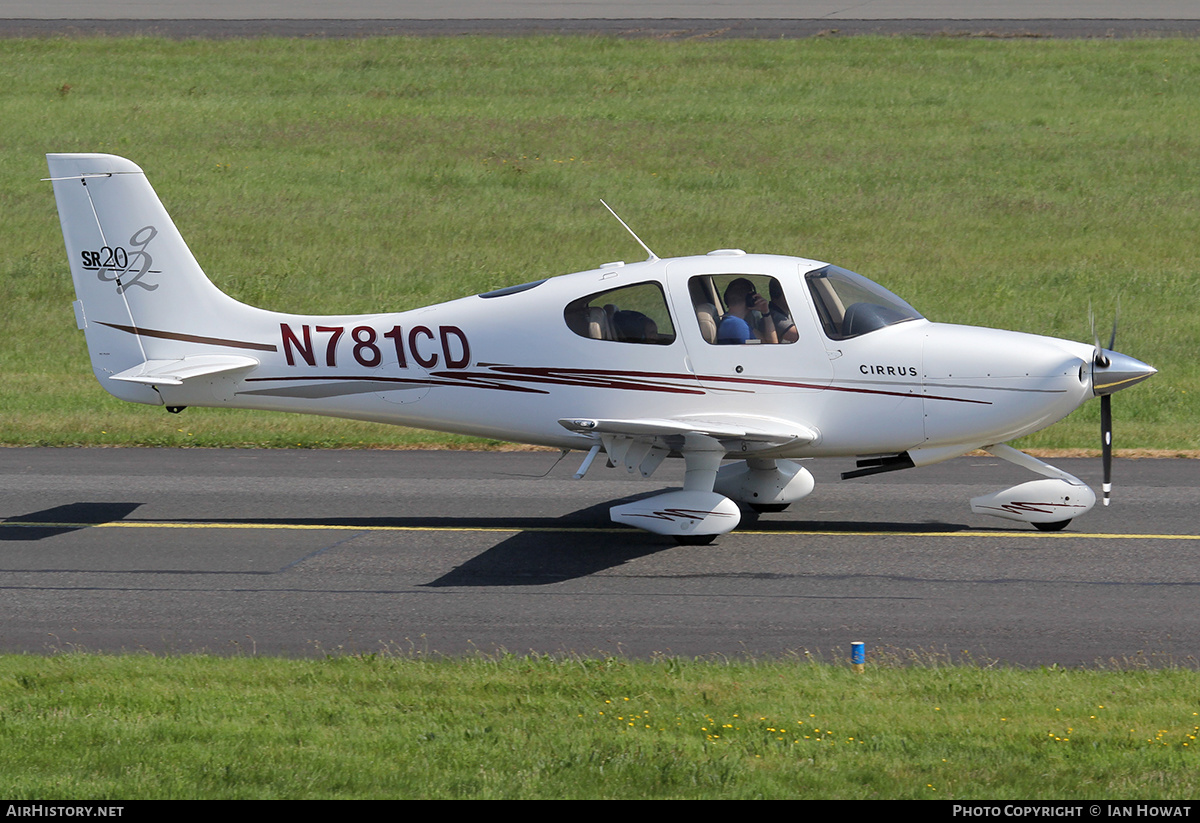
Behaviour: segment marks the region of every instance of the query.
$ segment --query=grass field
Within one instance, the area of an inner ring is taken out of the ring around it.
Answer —
[[[934,320],[987,325],[1087,340],[1089,300],[1105,336],[1119,298],[1122,324],[1117,347],[1160,368],[1157,378],[1115,398],[1117,447],[1177,450],[1200,449],[1196,392],[1200,390],[1200,285],[1197,238],[1200,234],[1200,56],[1193,41],[1076,41],[872,38],[689,42],[550,37],[546,38],[173,41],[146,38],[0,39],[6,81],[0,89],[0,208],[4,213],[0,362],[5,378],[0,444],[80,444],[381,446],[466,444],[443,435],[318,419],[195,409],[180,418],[109,399],[91,378],[81,334],[74,330],[64,252],[42,154],[50,150],[122,153],[143,166],[210,277],[239,299],[268,308],[317,312],[363,312],[406,308],[643,254],[598,204],[603,196],[662,257],[728,247],[808,256],[853,268],[893,289]],[[1098,440],[1098,403],[1024,442],[1034,448],[1094,448]]]
[[[68,654],[50,657],[0,656],[0,794],[11,801],[84,799],[98,801],[152,798],[868,798],[990,800],[1194,799],[1200,791],[1200,708],[1195,670],[1018,670],[946,665],[931,657],[869,663],[866,674],[853,674],[846,666],[804,661],[631,661],[619,658],[478,657],[452,661],[376,653],[311,660],[118,657]]]

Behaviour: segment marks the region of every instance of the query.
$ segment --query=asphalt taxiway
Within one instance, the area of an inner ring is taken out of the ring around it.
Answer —
[[[875,650],[915,650],[1025,665],[1147,659],[1188,664],[1200,658],[1198,462],[1183,460],[1119,460],[1115,506],[1097,509],[1057,535],[969,513],[969,497],[1029,479],[1028,473],[990,457],[964,458],[938,466],[845,482],[837,480],[842,461],[812,461],[817,491],[785,513],[744,519],[741,529],[706,547],[679,547],[668,539],[615,526],[606,517],[609,505],[679,484],[680,467],[668,465],[647,482],[597,464],[583,481],[572,480],[579,454],[556,464],[557,453],[95,449],[2,449],[0,458],[0,651],[64,650],[309,654],[386,649],[448,654],[484,651],[699,655],[837,654],[859,639]],[[1054,462],[1094,484],[1099,460],[1062,460]]]
[[[1191,0],[1144,0],[1135,4],[1118,0],[855,0],[657,0],[653,4],[634,0],[353,0],[335,5],[311,0],[283,3],[260,0],[214,0],[201,4],[179,0],[110,0],[100,5],[89,0],[6,0],[0,12],[0,36],[48,36],[148,34],[171,37],[348,37],[414,35],[456,36],[465,34],[514,35],[543,34],[598,35],[671,39],[754,38],[770,39],[861,34],[1096,38],[1200,35],[1200,8]]]

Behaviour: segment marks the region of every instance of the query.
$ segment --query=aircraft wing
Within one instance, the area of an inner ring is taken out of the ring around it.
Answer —
[[[789,421],[748,415],[706,415],[694,417],[607,419],[585,418],[565,418],[558,421],[565,429],[598,439],[614,465],[623,464],[630,473],[637,469],[645,477],[649,477],[663,460],[673,452],[685,454],[690,451],[751,452],[784,445],[809,443],[817,439],[818,433],[809,427]]]

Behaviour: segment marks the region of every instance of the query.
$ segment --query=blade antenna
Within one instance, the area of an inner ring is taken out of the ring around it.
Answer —
[[[638,236],[612,208],[602,199],[600,201],[613,216],[649,255],[648,262],[657,261],[659,258],[655,254]]]

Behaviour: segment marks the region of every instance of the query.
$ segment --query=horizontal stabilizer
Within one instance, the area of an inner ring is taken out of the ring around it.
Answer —
[[[259,365],[259,361],[251,357],[231,355],[198,355],[171,360],[150,360],[112,376],[108,379],[119,381],[152,385],[183,385],[185,381],[201,377],[207,377],[252,368]]]

